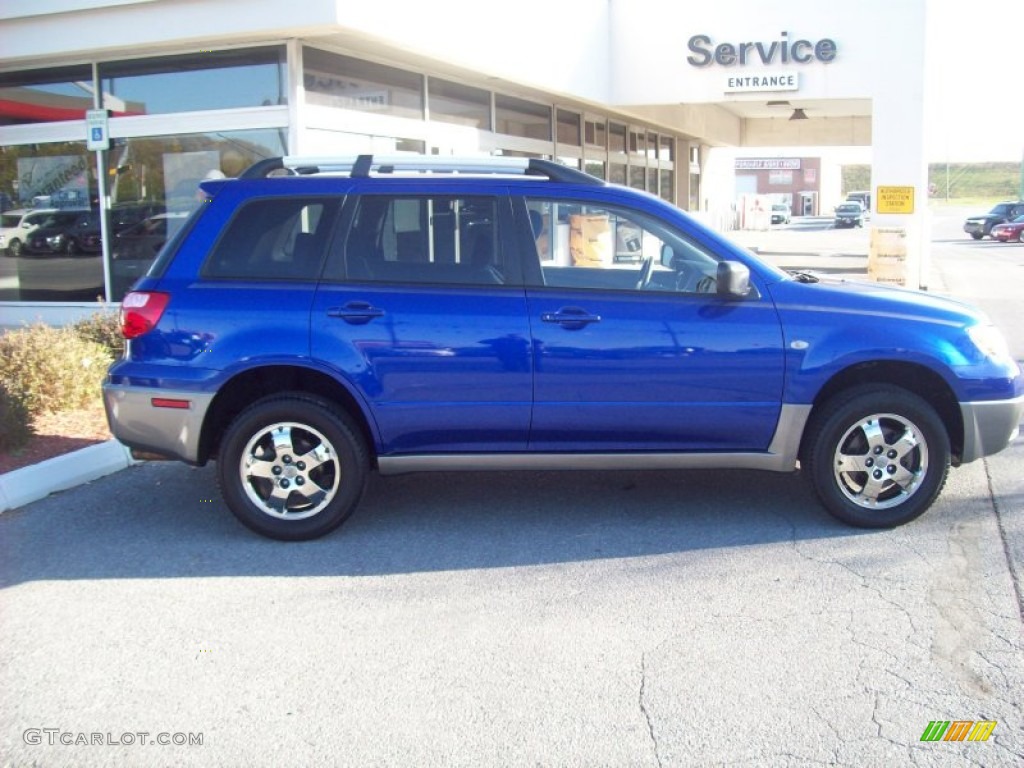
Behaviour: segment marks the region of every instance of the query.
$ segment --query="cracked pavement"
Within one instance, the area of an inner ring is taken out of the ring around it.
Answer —
[[[1020,576],[1024,544],[1024,441],[1005,453],[953,471],[935,507],[911,525],[891,531],[852,530],[828,518],[801,477],[735,471],[414,475],[374,480],[361,510],[336,534],[314,543],[286,544],[259,539],[237,525],[218,500],[213,468],[145,464],[0,517],[0,765],[311,765],[600,766],[1024,765],[1024,658]],[[56,728],[69,733],[202,732],[203,746],[25,744],[26,728]],[[997,720],[987,742],[920,742],[931,720]],[[946,271],[947,283],[970,285],[969,264]]]

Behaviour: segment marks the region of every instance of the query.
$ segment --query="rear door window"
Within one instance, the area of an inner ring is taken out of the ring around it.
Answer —
[[[484,286],[522,284],[509,259],[512,251],[503,247],[501,198],[489,196],[458,196],[364,195],[358,198],[344,248],[343,273],[329,276],[356,282],[473,285]]]

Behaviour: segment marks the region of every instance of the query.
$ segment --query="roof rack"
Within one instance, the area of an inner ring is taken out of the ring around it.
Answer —
[[[241,174],[240,178],[263,178],[275,171],[284,169],[298,175],[310,175],[320,173],[348,173],[351,177],[369,178],[371,174],[384,175],[400,172],[424,172],[458,174],[495,174],[537,176],[564,183],[604,185],[604,181],[578,170],[553,161],[534,158],[490,157],[465,157],[430,155],[376,155],[365,154],[349,156],[289,156],[269,158],[257,162]]]

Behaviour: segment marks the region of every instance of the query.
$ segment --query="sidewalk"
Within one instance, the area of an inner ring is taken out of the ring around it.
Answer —
[[[0,475],[0,513],[20,507],[43,498],[53,493],[75,487],[128,467],[134,462],[127,448],[114,439],[96,444]]]

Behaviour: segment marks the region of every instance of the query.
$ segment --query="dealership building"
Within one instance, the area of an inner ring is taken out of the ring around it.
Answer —
[[[716,224],[734,203],[734,188],[717,176],[713,147],[758,148],[761,157],[807,156],[817,147],[871,147],[874,228],[897,234],[906,245],[911,285],[921,285],[926,261],[925,54],[927,0],[865,0],[846,7],[805,0],[699,3],[654,0],[522,0],[506,8],[467,0],[350,2],[331,0],[35,0],[0,5],[0,196],[6,209],[40,208],[76,216],[67,233],[31,248],[9,248],[15,216],[4,214],[5,252],[0,258],[0,312],[5,326],[36,318],[58,323],[94,308],[97,299],[115,303],[147,263],[139,249],[155,250],[195,200],[202,178],[233,177],[260,158],[286,154],[416,153],[547,157],[616,183],[646,190]],[[787,194],[801,201],[818,188],[800,186],[818,172],[808,162],[759,170],[791,173]]]

